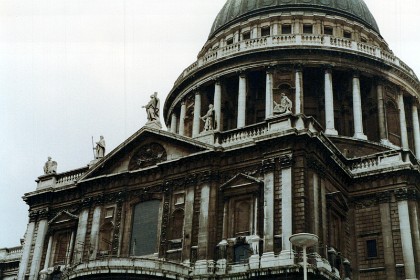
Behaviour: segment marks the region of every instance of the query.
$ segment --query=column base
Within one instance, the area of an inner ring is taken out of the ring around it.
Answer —
[[[367,140],[367,136],[363,133],[355,133],[353,137],[359,139],[363,140]]]
[[[214,269],[214,261],[210,260],[197,260],[194,267],[194,274],[199,275],[201,275],[212,274]]]
[[[380,143],[386,146],[390,147],[394,149],[401,149],[401,147],[400,147],[396,145],[395,145],[388,140],[389,139],[382,139],[381,138]]]
[[[295,124],[295,128],[299,130],[305,129],[305,125],[303,120],[303,116],[301,115],[299,115],[298,119]]]
[[[279,258],[279,262],[280,266],[291,265],[292,265],[295,263],[294,260],[294,254],[293,250],[282,250],[278,258]]]
[[[278,266],[278,259],[275,255],[274,252],[265,252],[267,253],[263,253],[263,254],[261,257],[260,267],[263,268],[273,267]]]
[[[259,269],[260,263],[260,256],[257,254],[253,254],[255,255],[251,255],[249,259],[249,268],[252,269]]]
[[[327,135],[338,135],[338,131],[334,129],[330,128],[326,129],[324,133]]]

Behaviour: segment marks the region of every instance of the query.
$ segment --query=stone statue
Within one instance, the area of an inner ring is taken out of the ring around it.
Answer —
[[[273,113],[276,114],[282,114],[286,113],[291,112],[292,106],[292,101],[284,94],[286,93],[281,93],[280,103],[273,101],[274,102],[274,106]]]
[[[48,157],[48,161],[44,164],[44,173],[47,174],[52,174],[56,173],[57,169],[57,162],[51,160],[51,157]]]
[[[150,96],[151,99],[147,105],[141,107],[146,109],[147,117],[148,121],[145,125],[160,129],[162,128],[160,121],[159,113],[160,109],[160,101],[158,97],[157,96],[157,92],[154,92],[154,94]]]
[[[105,141],[103,136],[100,136],[100,139],[97,143],[96,141],[95,154],[95,159],[99,159],[104,157],[105,153]]]
[[[213,108],[213,104],[209,104],[209,108],[206,114],[200,118],[204,121],[204,131],[210,131],[214,130],[215,126],[215,113]]]

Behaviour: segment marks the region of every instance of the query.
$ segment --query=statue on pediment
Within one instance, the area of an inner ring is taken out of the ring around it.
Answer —
[[[55,174],[57,170],[57,162],[51,160],[51,157],[48,157],[48,159],[46,163],[44,165],[44,174]]]
[[[157,96],[157,92],[154,92],[154,94],[150,96],[151,99],[147,105],[141,107],[146,109],[147,117],[148,121],[145,125],[152,126],[156,126],[160,129],[162,127],[160,121],[159,113],[160,109],[160,100]]]
[[[95,154],[95,159],[99,159],[104,157],[105,153],[105,141],[103,136],[100,136],[100,139],[97,143],[96,141]]]
[[[292,108],[292,101],[286,96],[284,92],[282,92],[281,95],[280,99],[280,103],[275,102],[277,101],[272,101],[274,102],[274,106],[273,113],[276,114],[283,114],[291,112]]]

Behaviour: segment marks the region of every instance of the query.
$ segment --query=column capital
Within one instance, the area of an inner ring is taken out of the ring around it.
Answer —
[[[392,196],[390,191],[386,191],[384,192],[380,192],[376,194],[376,197],[379,204],[385,203],[389,203],[391,200],[391,198]]]
[[[237,72],[240,78],[241,77],[246,77],[247,73],[247,70],[245,69],[239,69]]]
[[[333,65],[329,64],[325,64],[324,66],[323,64],[323,68],[326,73],[332,73]]]
[[[35,222],[37,219],[38,215],[38,211],[34,210],[30,210],[29,215],[29,222]]]
[[[281,167],[285,168],[286,167],[290,167],[292,165],[293,161],[292,155],[284,155],[279,158],[279,162],[281,166]]]
[[[271,74],[275,71],[276,67],[276,65],[270,64],[271,65],[267,65],[264,67],[266,71],[266,73],[270,73]]]
[[[394,193],[397,201],[416,200],[417,200],[418,197],[417,192],[415,189],[401,188],[396,190],[395,189]]]
[[[305,66],[301,63],[297,63],[299,64],[295,64],[293,68],[294,68],[295,72],[302,72],[304,67]]]
[[[263,172],[266,173],[273,171],[274,171],[275,167],[275,161],[272,157],[272,159],[266,159],[262,161],[262,164]]]
[[[354,69],[352,73],[352,77],[355,78],[360,78],[360,70],[358,69]]]

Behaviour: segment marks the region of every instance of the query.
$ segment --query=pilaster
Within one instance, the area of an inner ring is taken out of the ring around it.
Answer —
[[[387,276],[389,280],[396,280],[396,265],[394,255],[394,245],[393,240],[392,227],[390,207],[389,203],[391,202],[391,192],[384,192],[377,195],[378,200],[381,219],[382,234],[383,242],[384,254],[385,268]]]

